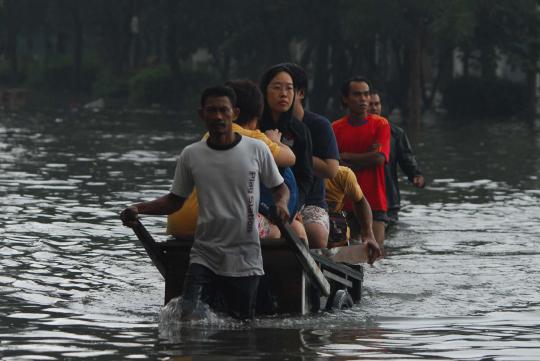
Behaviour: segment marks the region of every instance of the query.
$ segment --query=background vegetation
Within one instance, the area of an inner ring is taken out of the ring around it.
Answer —
[[[144,107],[156,103],[169,107],[193,107],[203,86],[238,77],[257,80],[266,67],[278,62],[295,61],[308,69],[311,83],[309,105],[312,110],[332,116],[340,112],[338,87],[343,80],[355,74],[365,75],[384,93],[390,106],[400,108],[410,120],[419,121],[423,111],[442,107],[452,114],[482,116],[496,114],[533,113],[536,108],[540,29],[539,0],[271,0],[197,0],[0,0],[0,87],[21,87],[61,95],[66,101],[78,103],[101,97]]]

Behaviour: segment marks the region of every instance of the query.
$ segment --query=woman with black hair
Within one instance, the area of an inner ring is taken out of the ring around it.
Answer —
[[[282,142],[291,148],[296,157],[296,163],[292,168],[298,188],[298,193],[297,212],[304,205],[306,197],[311,188],[313,180],[312,149],[312,140],[307,126],[297,119],[293,117],[293,107],[295,94],[291,70],[287,67],[283,65],[276,65],[266,70],[261,79],[260,87],[265,101],[263,113],[260,122],[260,127],[261,131],[266,131],[277,129],[282,135]]]

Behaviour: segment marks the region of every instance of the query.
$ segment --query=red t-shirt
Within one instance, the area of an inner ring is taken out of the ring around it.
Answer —
[[[390,127],[388,121],[384,118],[370,113],[367,117],[362,120],[349,122],[350,114],[334,122],[332,126],[338,145],[339,153],[365,153],[373,150],[373,145],[377,143],[377,150],[385,156],[386,163],[389,159],[390,145]],[[377,166],[356,171],[355,172],[358,182],[372,210],[383,211],[387,211],[387,205],[385,185],[384,163]],[[350,210],[352,209],[350,202],[345,205],[345,209]]]

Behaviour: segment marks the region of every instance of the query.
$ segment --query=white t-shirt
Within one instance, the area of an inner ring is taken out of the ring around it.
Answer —
[[[215,149],[209,146],[205,140],[187,146],[179,156],[171,192],[182,197],[187,197],[196,185],[199,205],[199,215],[192,249],[190,255],[190,262],[204,265],[219,275],[238,277],[264,274],[261,251],[256,219],[259,203],[259,180],[270,189],[283,183],[283,179],[267,146],[261,141],[242,136],[239,141],[226,149]]]

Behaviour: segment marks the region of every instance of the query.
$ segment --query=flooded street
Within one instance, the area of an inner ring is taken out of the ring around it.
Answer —
[[[260,318],[248,326],[217,316],[201,323],[182,325],[159,315],[163,307],[164,281],[135,237],[118,219],[118,212],[132,202],[152,199],[168,191],[174,171],[175,158],[182,148],[200,137],[203,129],[194,118],[175,114],[71,113],[39,114],[0,114],[0,360],[58,360],[90,358],[96,360],[142,359],[157,360],[349,360],[353,359],[416,360],[540,360],[540,129],[520,122],[488,121],[472,123],[430,119],[418,132],[408,132],[429,184],[420,191],[402,182],[403,207],[400,224],[387,235],[387,258],[366,269],[362,303],[349,310],[306,317]],[[157,239],[164,240],[165,217],[143,217],[144,224]]]

